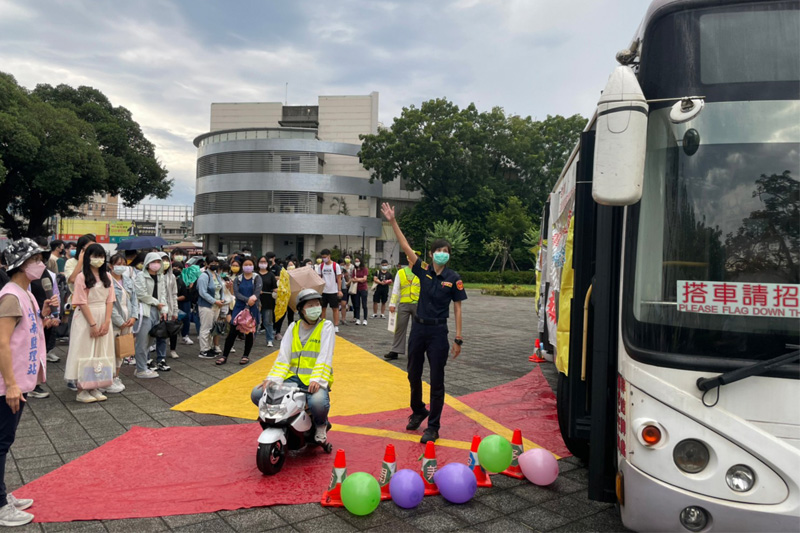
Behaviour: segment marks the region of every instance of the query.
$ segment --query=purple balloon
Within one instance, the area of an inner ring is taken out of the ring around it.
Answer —
[[[418,472],[408,469],[401,469],[391,476],[389,485],[390,493],[392,500],[400,507],[409,509],[417,506],[423,500],[425,489],[424,481]]]
[[[460,463],[451,463],[444,466],[435,473],[434,480],[442,496],[451,503],[460,504],[468,502],[475,494],[477,490],[477,481],[474,473],[467,465]]]

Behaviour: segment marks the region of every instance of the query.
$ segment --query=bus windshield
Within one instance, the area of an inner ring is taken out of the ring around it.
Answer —
[[[784,352],[787,343],[797,343],[800,326],[800,165],[800,102],[795,101],[711,102],[694,121],[680,125],[670,123],[668,107],[650,113],[643,196],[639,209],[632,310],[634,342],[655,351],[761,360]]]

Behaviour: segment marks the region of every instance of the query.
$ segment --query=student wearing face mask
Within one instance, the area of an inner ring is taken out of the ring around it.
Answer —
[[[327,418],[330,407],[329,391],[333,382],[332,362],[335,340],[334,326],[331,322],[321,318],[322,311],[321,304],[322,295],[313,289],[303,289],[297,296],[296,308],[300,319],[287,327],[287,342],[281,344],[279,354],[264,382],[254,388],[251,392],[251,400],[257,405],[266,387],[287,383],[309,389],[308,404],[315,427],[315,441],[322,443],[327,442]]]
[[[159,321],[166,320],[169,310],[167,302],[167,293],[164,279],[161,252],[149,252],[144,259],[142,271],[138,272],[134,282],[136,297],[140,304],[142,319],[135,341],[136,354],[135,352],[136,370],[133,376],[142,379],[156,378],[160,374],[147,366],[148,354],[149,332]],[[166,339],[156,339],[157,366],[166,371],[170,369],[166,362]]]
[[[89,245],[96,242],[96,237],[92,234],[87,234],[80,237],[77,242],[76,253],[69,258],[65,264],[64,270],[64,274],[67,279],[68,286],[71,293],[74,292],[74,282],[83,265],[83,256],[85,248]]]
[[[323,249],[320,253],[320,261],[316,268],[316,272],[324,280],[325,284],[322,295],[322,315],[323,321],[326,317],[327,306],[330,306],[333,311],[333,324],[336,325],[339,321],[339,303],[342,296],[341,284],[342,272],[338,264],[331,259],[329,249]],[[335,326],[335,332],[338,333],[338,326]]]
[[[29,288],[30,282],[40,278],[46,268],[41,255],[44,250],[30,239],[24,238],[10,243],[3,252],[3,259],[10,279],[0,291],[0,379],[0,525],[9,527],[27,524],[33,520],[33,515],[23,511],[35,503],[30,499],[18,499],[6,491],[4,477],[7,454],[14,441],[27,396],[34,388],[38,381],[46,381],[45,343],[42,316],[48,316],[51,312],[49,299],[40,310]]]
[[[355,267],[352,280],[357,284],[357,291],[355,295],[352,295],[355,321],[356,326],[361,324],[361,312],[363,309],[363,325],[367,326],[368,310],[367,304],[368,292],[368,282],[369,270],[360,257],[356,256],[354,263]]]
[[[162,273],[164,278],[167,295],[168,313],[168,319],[174,321],[178,319],[179,308],[178,295],[177,278],[173,271],[172,263],[168,254],[163,252],[161,253],[162,263]],[[178,333],[170,336],[170,357],[174,359],[180,358],[176,351],[178,338]]]
[[[372,318],[378,318],[378,304],[381,303],[380,318],[385,319],[385,314],[386,304],[388,300],[390,286],[393,282],[389,267],[388,261],[384,259],[373,277],[373,281],[375,285],[373,300],[373,311]]]
[[[434,264],[427,266],[416,254],[403,234],[395,218],[394,208],[387,203],[382,203],[382,214],[391,224],[396,237],[407,257],[413,273],[420,280],[420,296],[418,301],[417,314],[414,318],[408,344],[408,376],[410,387],[410,406],[412,410],[406,430],[416,430],[429,415],[428,426],[421,438],[422,443],[438,440],[440,424],[445,395],[444,372],[448,357],[448,320],[450,303],[453,303],[456,331],[452,352],[454,359],[460,355],[462,343],[462,301],[467,298],[460,275],[446,266],[450,257],[451,248],[449,242],[443,239],[433,241],[431,255]],[[430,411],[427,410],[422,399],[422,374],[426,353],[430,369]]]
[[[212,359],[216,356],[213,349],[213,338],[212,332],[215,323],[219,317],[221,308],[226,304],[223,298],[223,288],[222,281],[218,273],[220,264],[216,254],[208,252],[205,259],[206,268],[199,276],[196,283],[198,295],[198,309],[201,327],[198,337],[200,350],[199,358]]]
[[[261,279],[260,301],[261,305],[261,325],[265,332],[267,347],[274,347],[274,315],[275,299],[274,294],[277,290],[278,286],[277,280],[275,276],[269,269],[269,262],[265,255],[258,259],[258,274]]]
[[[250,313],[254,322],[258,323],[260,311],[259,306],[260,301],[259,297],[262,292],[262,277],[255,272],[254,261],[252,257],[244,257],[241,264],[241,274],[233,278],[233,293],[236,301],[231,314],[231,329],[226,339],[222,356],[215,361],[217,365],[225,364],[238,334],[237,327],[232,324],[240,313]],[[247,364],[254,340],[255,331],[245,332],[245,344],[244,353],[239,364]]]
[[[78,388],[81,389],[80,360],[90,355],[94,359],[111,363],[112,367],[116,367],[114,340],[111,317],[116,296],[106,264],[106,252],[100,244],[91,244],[84,249],[82,267],[75,279],[72,301],[73,308],[79,308],[72,318],[69,349],[64,374],[65,381],[78,381]],[[76,401],[83,403],[89,403],[107,400],[106,396],[98,389],[78,390]]]
[[[126,335],[132,332],[138,318],[139,308],[138,301],[135,294],[134,281],[128,274],[131,270],[127,265],[126,256],[122,253],[118,253],[110,259],[111,274],[115,295],[115,300],[111,316],[114,336]],[[107,393],[120,393],[126,389],[119,376],[119,369],[123,361],[118,359],[115,376],[113,385],[102,392]]]

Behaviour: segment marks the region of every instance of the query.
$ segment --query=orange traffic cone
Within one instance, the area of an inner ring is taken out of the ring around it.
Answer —
[[[386,448],[379,479],[379,483],[381,487],[381,500],[391,500],[390,489],[390,482],[391,478],[396,472],[396,462],[395,449],[392,444],[388,444]]]
[[[513,435],[511,445],[512,443],[512,462],[508,469],[507,469],[501,473],[518,479],[526,479],[519,465],[518,459],[524,450],[520,429],[515,429]]]
[[[534,352],[529,358],[529,362],[542,363],[546,362],[546,360],[540,356],[540,350],[541,348],[540,339],[537,338],[535,341],[535,347]]]
[[[477,487],[492,487],[492,483],[484,468],[480,465],[477,452],[481,441],[480,437],[476,435],[473,438],[470,452],[468,465],[473,471],[477,480]]]
[[[331,479],[328,490],[326,490],[322,496],[321,505],[327,507],[343,507],[344,505],[341,499],[341,484],[346,477],[346,464],[345,451],[342,449],[338,449],[335,458]]]
[[[437,463],[435,455],[435,445],[433,441],[427,441],[422,463],[421,474],[425,484],[425,496],[434,495],[438,495],[439,493],[438,487],[434,484],[434,476],[437,470]]]

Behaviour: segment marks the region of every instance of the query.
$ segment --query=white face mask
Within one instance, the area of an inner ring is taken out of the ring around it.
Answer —
[[[357,261],[354,263],[356,267],[359,267],[361,263],[358,261]]]
[[[266,263],[259,263],[259,269],[264,270],[266,270],[268,268],[268,264]]]

